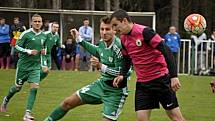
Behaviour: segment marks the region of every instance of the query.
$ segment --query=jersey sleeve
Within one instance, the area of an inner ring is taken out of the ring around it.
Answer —
[[[98,50],[98,46],[92,44],[83,40],[84,41],[79,42],[80,45],[84,48],[91,54],[96,57],[99,58]]]
[[[152,28],[147,27],[145,28],[144,29],[142,33],[143,37],[145,42],[152,46],[154,48],[156,48],[158,44],[162,41],[164,40],[160,37],[161,36],[157,34]]]
[[[17,41],[15,47],[18,52],[25,53],[29,53],[30,55],[31,51],[30,49],[26,49],[24,46],[26,45],[24,45],[26,41],[26,34],[23,32]]]

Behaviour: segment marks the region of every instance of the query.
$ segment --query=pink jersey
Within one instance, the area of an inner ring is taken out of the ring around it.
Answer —
[[[129,55],[132,60],[133,65],[137,76],[137,82],[143,82],[150,81],[154,79],[158,78],[166,74],[168,74],[168,70],[166,62],[164,57],[161,52],[156,49],[155,49],[160,42],[163,41],[161,37],[157,34],[150,40],[150,44],[144,42],[144,39],[142,34],[144,30],[145,26],[134,24],[134,25],[130,33],[130,34],[125,35],[121,35],[121,39],[123,46],[127,49],[122,51],[124,55]]]

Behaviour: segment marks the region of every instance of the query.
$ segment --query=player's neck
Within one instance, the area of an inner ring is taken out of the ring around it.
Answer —
[[[38,29],[33,28],[33,31],[36,33],[38,33],[42,30]]]

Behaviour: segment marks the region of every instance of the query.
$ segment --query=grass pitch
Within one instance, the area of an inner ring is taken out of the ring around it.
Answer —
[[[98,78],[100,72],[80,72],[58,71],[52,71],[46,79],[41,82],[36,101],[33,110],[33,115],[36,119],[36,121],[43,121],[55,107],[59,105],[62,100],[66,97],[70,95],[78,89],[92,82]],[[215,116],[214,114],[215,110],[215,94],[211,92],[209,84],[211,80],[215,79],[214,77],[200,76],[179,76],[182,86],[182,87],[177,93],[177,95],[181,110],[185,118],[189,121],[215,121]],[[28,83],[25,83],[22,90],[13,97],[8,106],[8,113],[0,113],[0,121],[21,121],[25,110],[29,87]],[[102,105],[85,105],[74,109],[69,112],[61,121],[100,121],[102,117],[101,113]],[[136,121],[134,109],[135,78],[135,74],[133,74],[131,79],[129,82],[129,95],[125,105],[118,121]],[[9,88],[14,82],[15,74],[15,70],[0,70],[0,101],[7,93]],[[161,107],[161,109],[152,111],[151,121],[167,121],[169,120],[164,111]]]

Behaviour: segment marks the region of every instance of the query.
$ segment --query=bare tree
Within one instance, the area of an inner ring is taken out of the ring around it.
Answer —
[[[21,8],[21,0],[13,0],[12,3],[13,3],[13,7],[16,7]]]
[[[61,7],[61,0],[53,0],[52,3],[53,3],[52,8],[55,9],[60,9]]]
[[[114,2],[114,10],[120,9],[119,8],[120,3],[119,0],[113,0]]]
[[[154,8],[154,0],[149,0],[149,11],[154,12],[155,11]]]
[[[91,1],[90,5],[91,3],[91,10],[95,10],[95,0],[91,0],[90,3]]]
[[[178,30],[179,24],[179,0],[171,0],[171,8],[172,6],[171,11],[171,25],[175,26]]]
[[[106,11],[110,11],[111,9],[110,4],[111,6],[110,1],[111,0],[105,0],[105,9]]]
[[[90,10],[90,5],[89,0],[85,0],[85,8],[86,10]]]

